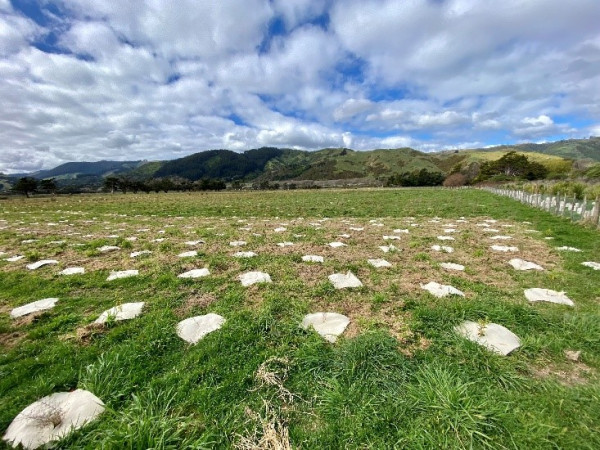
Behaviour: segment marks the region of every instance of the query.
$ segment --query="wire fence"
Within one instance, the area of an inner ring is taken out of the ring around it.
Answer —
[[[509,197],[527,205],[538,208],[562,217],[569,218],[573,221],[589,223],[600,228],[600,197],[593,199],[578,199],[573,195],[563,194],[559,193],[555,195],[538,193],[530,193],[520,190],[504,189],[487,187],[482,189],[484,189],[495,194]]]

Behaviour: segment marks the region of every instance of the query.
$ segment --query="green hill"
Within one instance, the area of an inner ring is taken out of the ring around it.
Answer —
[[[182,177],[193,181],[205,178],[215,178],[227,180],[262,181],[364,179],[386,179],[391,176],[423,169],[446,174],[459,165],[463,168],[475,167],[486,161],[496,160],[509,151],[524,153],[531,160],[545,165],[551,173],[565,174],[570,172],[574,162],[578,164],[577,170],[586,170],[594,164],[600,162],[600,137],[586,139],[577,139],[539,144],[524,144],[486,148],[423,153],[410,148],[382,149],[367,151],[357,151],[346,148],[328,148],[316,151],[306,151],[265,147],[240,153],[228,150],[208,150],[170,161],[108,161],[67,163],[50,170],[40,171],[29,175],[40,179],[54,177],[62,185],[102,184],[102,178],[111,175],[119,175],[138,180],[160,177]]]
[[[551,155],[573,160],[588,160],[600,162],[600,137],[591,137],[588,139],[573,139],[554,142],[537,144],[531,143],[508,146],[500,146],[489,149],[475,149],[478,151],[508,151],[512,150],[529,153],[533,152],[547,155]]]
[[[104,176],[111,174],[126,173],[139,166],[142,161],[108,161],[104,160],[93,162],[69,162],[58,166],[52,169],[35,172],[29,175],[39,179],[52,178],[57,178],[68,179],[75,178],[79,175],[90,176]]]

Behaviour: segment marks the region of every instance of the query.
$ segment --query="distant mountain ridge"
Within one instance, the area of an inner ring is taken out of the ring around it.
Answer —
[[[68,162],[52,169],[26,174],[39,179],[54,178],[62,185],[78,185],[101,184],[104,177],[112,175],[141,180],[162,177],[181,177],[193,181],[205,178],[215,178],[231,181],[329,180],[361,178],[380,179],[406,172],[424,169],[446,174],[459,165],[463,167],[495,159],[510,151],[524,152],[531,159],[548,166],[550,170],[570,168],[573,160],[588,165],[600,162],[600,136],[587,139],[576,139],[540,144],[524,144],[487,148],[443,151],[426,153],[409,148],[387,149],[376,149],[368,151],[357,151],[346,148],[328,148],[315,151],[306,151],[282,148],[264,147],[239,153],[229,150],[210,150],[167,161],[120,161]]]
[[[493,151],[506,150],[508,151],[513,150],[521,152],[532,152],[561,157],[574,160],[588,160],[596,162],[600,162],[600,137],[591,137],[588,139],[574,139],[545,143],[532,143],[520,144],[509,146],[500,146],[492,148]]]
[[[77,175],[98,176],[106,176],[110,174],[118,174],[128,172],[140,166],[145,161],[120,161],[103,160],[94,162],[68,162],[60,165],[52,169],[34,172],[28,175],[39,179],[59,177],[73,177]]]

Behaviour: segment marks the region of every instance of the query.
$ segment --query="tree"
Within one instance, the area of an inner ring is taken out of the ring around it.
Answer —
[[[439,172],[431,172],[424,168],[418,171],[406,172],[396,175],[392,175],[387,182],[387,186],[403,186],[407,187],[416,186],[434,186],[441,185],[445,178],[443,174]]]
[[[57,187],[54,177],[49,179],[45,179],[41,180],[40,184],[40,188],[45,192],[55,194]]]
[[[103,184],[104,189],[111,192],[111,194],[115,192],[119,187],[119,178],[113,176],[109,176],[104,179],[104,186]]]
[[[499,159],[495,161],[489,161],[482,164],[479,177],[481,181],[492,177],[508,179],[513,178],[525,178],[530,180],[543,178],[547,175],[548,171],[546,167],[539,163],[530,161],[525,155],[516,153],[514,150],[504,155]]]
[[[465,185],[467,180],[465,175],[459,172],[458,172],[450,174],[445,180],[444,179],[443,186],[448,187],[458,187],[463,186]]]
[[[118,186],[121,190],[123,194],[126,194],[128,190],[130,190],[134,187],[133,184],[132,180],[131,180],[127,177],[122,176],[118,178]]]
[[[27,198],[37,190],[38,184],[38,180],[32,177],[24,177],[19,179],[15,185],[14,184],[13,190],[20,193],[25,194]]]
[[[164,191],[166,194],[169,190],[173,190],[175,187],[175,185],[171,178],[167,177],[166,178],[162,178],[159,183],[160,189]]]

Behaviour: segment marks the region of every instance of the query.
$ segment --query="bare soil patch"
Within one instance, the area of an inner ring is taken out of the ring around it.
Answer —
[[[202,293],[204,294],[195,295],[188,298],[184,300],[183,304],[174,310],[177,317],[182,318],[188,317],[192,315],[197,308],[204,308],[208,306],[217,301],[217,297],[212,293]]]

